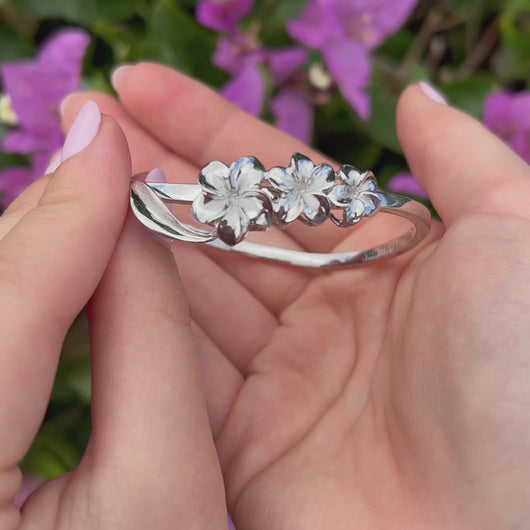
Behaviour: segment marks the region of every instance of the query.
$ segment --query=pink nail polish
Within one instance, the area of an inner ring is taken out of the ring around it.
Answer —
[[[435,89],[432,85],[425,81],[419,81],[419,85],[425,95],[435,102],[444,105],[448,105],[447,100],[443,97],[439,91]]]
[[[101,114],[98,105],[93,101],[87,101],[80,109],[65,139],[62,151],[61,161],[63,162],[82,151],[90,144],[98,132],[101,120]]]
[[[145,182],[159,183],[163,183],[167,182],[167,180],[164,173],[161,169],[157,168],[152,168],[148,173],[145,178]]]
[[[62,157],[61,151],[58,151],[52,158],[44,174],[47,175],[54,172],[57,169],[61,162],[61,155]]]

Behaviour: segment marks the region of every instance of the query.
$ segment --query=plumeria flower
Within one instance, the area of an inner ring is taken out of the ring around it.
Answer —
[[[216,226],[218,238],[225,243],[232,246],[242,241],[246,236],[249,230],[257,230],[264,229],[271,223],[273,210],[270,200],[259,187],[264,178],[264,169],[260,162],[254,157],[243,157],[238,159],[229,167],[222,162],[216,161],[211,162],[202,169],[199,176],[199,184],[203,192],[192,202],[191,211],[192,215],[198,222]]]
[[[330,204],[325,194],[333,187],[336,177],[332,167],[326,164],[320,164],[315,166],[311,160],[303,155],[296,153],[292,156],[289,168],[275,167],[268,171],[267,178],[272,187],[273,198],[273,207],[280,221],[287,224],[298,218],[308,224],[315,225],[322,223],[328,217],[330,210]]]
[[[376,213],[382,202],[376,192],[377,184],[375,177],[371,171],[360,172],[358,169],[350,165],[342,165],[338,172],[338,176],[343,184],[334,187],[328,195],[329,200],[335,205],[343,209],[343,220],[339,219],[332,215],[331,217],[338,225],[352,225],[358,223],[364,216],[372,215]]]

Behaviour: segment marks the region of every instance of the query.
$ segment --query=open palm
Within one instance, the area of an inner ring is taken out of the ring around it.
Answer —
[[[398,114],[399,134],[413,172],[428,191],[447,228],[437,223],[421,248],[389,261],[356,269],[316,273],[257,261],[189,244],[172,245],[192,315],[194,335],[200,352],[210,420],[225,481],[228,504],[238,530],[319,529],[523,528],[529,511],[530,387],[525,383],[530,374],[528,308],[530,297],[530,216],[524,200],[530,193],[529,168],[470,117],[429,100],[416,86],[403,94]],[[115,80],[121,103],[95,93],[74,96],[66,105],[66,124],[85,98],[94,99],[121,124],[129,141],[136,173],[159,165],[172,182],[195,182],[199,168],[211,160],[229,162],[242,155],[256,155],[267,167],[286,163],[296,150],[310,155],[316,162],[324,159],[282,134],[240,112],[206,88],[162,66],[143,64],[122,70]],[[381,214],[368,222],[363,232],[349,236],[335,227],[308,228],[301,225],[265,234],[270,243],[314,252],[368,245],[396,233],[395,220]]]

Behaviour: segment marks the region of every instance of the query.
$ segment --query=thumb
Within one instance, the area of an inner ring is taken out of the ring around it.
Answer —
[[[526,163],[513,152],[499,139],[473,118],[447,105],[441,97],[429,86],[422,83],[407,88],[400,99],[397,112],[397,124],[398,136],[413,174],[421,185],[428,193],[434,206],[447,226],[461,216],[473,213],[502,213],[513,212],[513,205],[520,203],[520,197],[528,195],[528,190],[530,171]]]

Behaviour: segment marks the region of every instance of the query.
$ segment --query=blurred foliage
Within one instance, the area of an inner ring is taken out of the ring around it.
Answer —
[[[337,93],[317,107],[314,141],[315,146],[337,160],[354,161],[359,167],[375,169],[382,184],[394,173],[407,168],[395,132],[395,113],[398,96],[407,84],[422,79],[429,80],[447,96],[451,103],[480,119],[485,96],[496,88],[527,89],[530,82],[530,0],[441,0],[420,2],[407,24],[385,42],[373,55],[373,72],[371,85],[372,115],[368,123],[363,123]],[[107,78],[117,64],[149,59],[165,63],[196,77],[216,88],[221,87],[228,77],[212,65],[210,58],[216,43],[216,33],[202,27],[194,20],[194,0],[0,0],[0,62],[31,57],[44,38],[58,28],[68,25],[78,25],[89,31],[94,39],[85,59],[83,85],[113,93]],[[22,466],[27,470],[50,478],[75,467],[85,448],[90,433],[90,368],[86,318],[83,313],[74,324],[65,344],[50,405],[42,429]],[[282,46],[291,42],[285,30],[286,21],[301,11],[305,0],[257,0],[255,17],[260,23],[260,36],[265,46]],[[0,153],[0,168],[20,162],[20,157]]]

